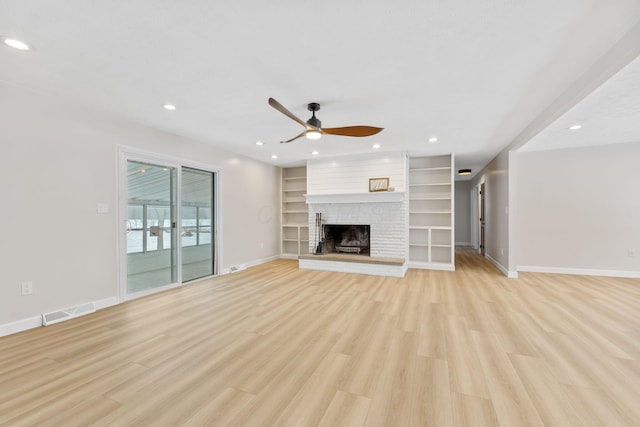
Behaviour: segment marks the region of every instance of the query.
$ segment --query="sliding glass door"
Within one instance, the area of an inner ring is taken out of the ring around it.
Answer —
[[[127,249],[127,294],[132,294],[171,284],[177,282],[176,182],[176,168],[162,166],[132,161],[127,161],[127,170],[126,245]]]
[[[182,281],[185,282],[214,274],[214,229],[213,225],[214,177],[213,173],[206,171],[182,167],[181,202],[182,226],[181,237],[182,259]]]
[[[121,177],[126,173],[126,180],[122,180],[122,193],[120,213],[123,219],[121,232],[127,242],[121,242],[122,260],[121,265],[127,266],[121,270],[120,279],[122,294],[125,299],[180,285],[186,282],[216,274],[216,215],[215,196],[216,172],[183,166],[176,162],[123,152],[121,156]]]

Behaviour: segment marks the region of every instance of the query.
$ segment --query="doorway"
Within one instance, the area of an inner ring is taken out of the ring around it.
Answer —
[[[217,240],[216,171],[193,165],[185,165],[169,160],[130,154],[121,150],[120,187],[121,192],[119,213],[124,221],[120,221],[120,236],[124,236],[120,244],[120,288],[121,299],[130,299],[181,285],[187,282],[217,274]]]

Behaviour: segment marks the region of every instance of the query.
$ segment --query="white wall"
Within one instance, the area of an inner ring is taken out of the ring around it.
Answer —
[[[279,168],[231,154],[204,144],[104,115],[86,111],[58,100],[0,84],[0,137],[1,143],[0,192],[2,199],[0,215],[0,326],[78,303],[117,297],[116,269],[117,149],[118,144],[219,167],[222,180],[221,195],[223,244],[221,249],[222,269],[238,263],[246,263],[279,255]],[[20,284],[24,281],[34,281],[34,295],[20,296]],[[109,214],[96,214],[97,203],[108,203]]]
[[[471,246],[471,234],[470,225],[471,215],[470,194],[472,186],[472,180],[467,180],[465,181],[455,181],[455,241],[456,245],[460,245]]]
[[[563,150],[515,153],[516,166],[514,170],[517,189],[514,202],[517,208],[515,223],[517,237],[516,248],[518,269],[524,271],[574,272],[588,274],[621,274],[633,272],[627,276],[640,277],[640,237],[640,170],[638,163],[640,156],[640,142],[633,143]],[[629,248],[635,253],[628,257]]]
[[[307,193],[313,195],[351,193],[368,193],[369,178],[389,177],[389,186],[394,188],[398,192],[406,192],[407,172],[407,154],[403,152],[391,152],[389,153],[376,153],[353,156],[346,156],[334,158],[312,159],[307,162]]]
[[[509,259],[509,165],[509,152],[505,150],[497,156],[474,177],[472,184],[474,186],[481,182],[485,182],[485,255],[506,274],[511,274]]]

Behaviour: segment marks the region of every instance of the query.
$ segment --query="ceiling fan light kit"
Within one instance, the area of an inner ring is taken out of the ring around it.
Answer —
[[[351,126],[335,128],[322,128],[322,122],[315,116],[315,112],[320,109],[320,103],[309,103],[306,108],[312,112],[312,117],[305,122],[296,116],[288,110],[281,104],[273,98],[269,98],[268,104],[280,112],[303,126],[305,129],[302,133],[286,141],[281,141],[281,143],[288,143],[304,136],[308,139],[315,140],[320,139],[323,134],[328,134],[341,136],[362,137],[372,136],[383,130],[383,128],[368,126]]]
[[[307,139],[314,140],[320,139],[322,134],[320,132],[313,130],[308,130],[305,135]]]

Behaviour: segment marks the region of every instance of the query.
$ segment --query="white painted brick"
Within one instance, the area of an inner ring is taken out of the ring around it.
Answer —
[[[406,196],[401,201],[393,202],[329,203],[309,203],[309,251],[313,252],[317,244],[317,232],[315,226],[315,213],[322,213],[322,224],[370,224],[370,256],[375,257],[383,257],[408,259],[409,200]],[[378,153],[370,155],[329,159],[314,159],[307,162],[307,195],[321,195],[359,193],[368,193],[368,178],[390,177],[390,186],[399,192],[407,191],[408,173],[408,159],[406,153]],[[407,266],[393,268],[371,264],[347,265],[353,263],[328,263],[324,260],[321,264],[315,263],[307,268],[330,269],[368,274],[395,275],[404,275]],[[300,261],[301,268],[309,263]]]

